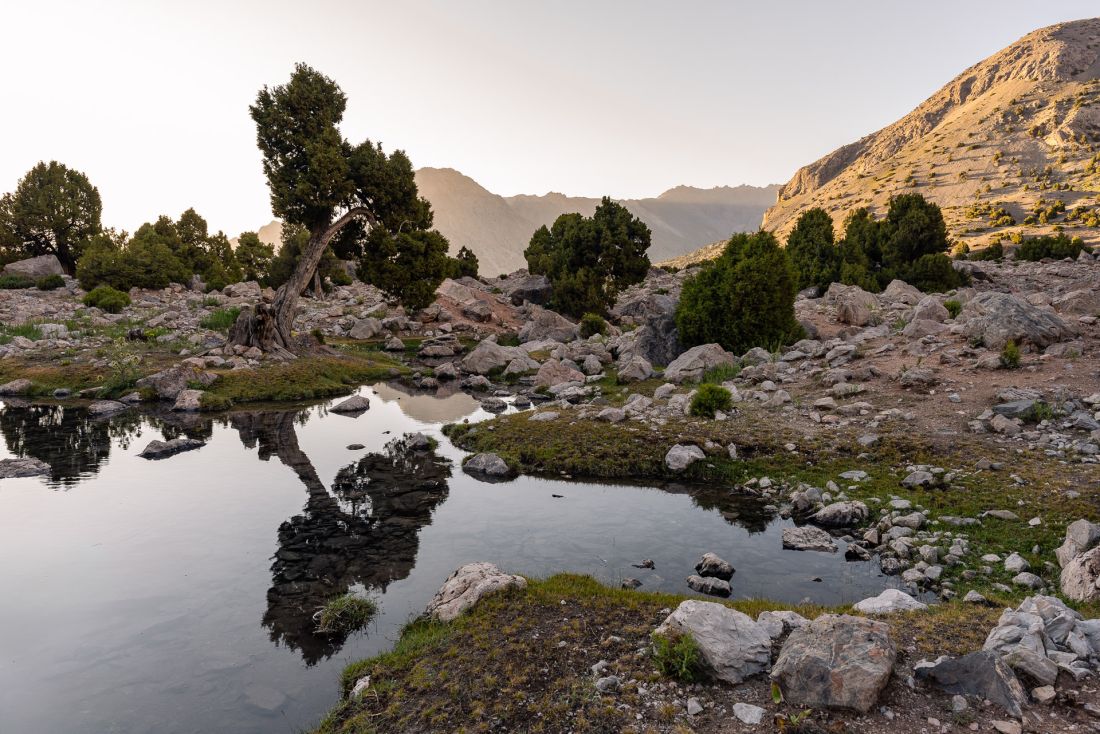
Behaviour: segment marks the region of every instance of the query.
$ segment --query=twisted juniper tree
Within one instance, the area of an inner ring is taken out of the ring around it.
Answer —
[[[306,230],[308,238],[291,277],[279,287],[270,303],[262,302],[242,312],[230,332],[230,342],[279,353],[295,352],[292,327],[299,296],[313,278],[329,244],[344,252],[361,251],[369,231],[380,228],[390,232],[428,229],[432,219],[429,203],[418,195],[409,159],[399,150],[387,157],[379,145],[367,141],[355,146],[344,139],[338,127],[346,108],[346,96],[335,82],[304,64],[298,64],[287,84],[261,90],[249,111],[257,127],[257,138],[269,187],[273,213],[288,225]]]

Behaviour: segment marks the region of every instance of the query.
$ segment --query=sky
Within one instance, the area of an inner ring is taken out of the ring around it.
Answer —
[[[57,160],[86,173],[102,194],[105,225],[133,231],[140,223],[193,208],[231,236],[263,225],[273,218],[248,108],[260,88],[286,82],[296,62],[303,61],[336,80],[350,99],[342,130],[353,143],[367,138],[407,152],[415,166],[455,167],[498,195],[557,192],[580,196],[648,197],[678,185],[700,186],[783,183],[803,164],[898,119],[967,67],[1043,25],[1095,15],[1096,1],[1023,2],[834,0],[652,2],[648,0],[496,0],[343,0],[188,0],[38,0],[6,3],[0,10],[0,130],[0,191],[9,191],[38,160]]]

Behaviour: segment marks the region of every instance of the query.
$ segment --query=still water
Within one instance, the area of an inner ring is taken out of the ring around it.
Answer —
[[[460,471],[462,453],[440,433],[443,423],[490,418],[468,394],[412,395],[391,384],[363,388],[371,409],[357,418],[328,412],[329,403],[235,413],[218,417],[130,413],[107,420],[89,420],[80,409],[7,403],[0,411],[0,457],[35,456],[52,465],[50,477],[0,480],[0,733],[99,734],[106,732],[297,732],[314,724],[337,699],[339,672],[346,664],[389,648],[403,623],[419,614],[450,571],[467,561],[490,560],[510,572],[542,577],[561,571],[587,573],[614,585],[629,576],[641,579],[644,589],[689,593],[684,581],[703,552],[712,550],[735,565],[734,596],[836,604],[858,600],[894,583],[872,563],[846,563],[842,554],[783,551],[779,532],[789,522],[770,515],[758,501],[735,496],[725,487],[642,487],[522,478],[506,483],[483,483]],[[375,596],[381,611],[369,628],[348,638],[314,635],[312,614],[325,600],[352,589]],[[415,430],[440,440],[436,455],[397,464],[384,452],[389,440]],[[136,456],[150,440],[183,436],[205,439],[203,448],[153,462]],[[652,558],[656,570],[638,570],[631,563]]]

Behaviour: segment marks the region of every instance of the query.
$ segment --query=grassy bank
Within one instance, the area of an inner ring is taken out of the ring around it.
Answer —
[[[676,682],[662,676],[648,651],[653,630],[684,596],[612,589],[588,577],[564,574],[530,582],[527,589],[487,597],[473,611],[448,624],[419,620],[407,625],[392,651],[348,666],[341,682],[345,696],[362,676],[371,676],[370,689],[355,700],[342,700],[319,725],[317,733],[369,734],[387,732],[527,731],[534,732],[624,732],[714,730],[722,721],[711,709],[689,719],[675,700],[690,695],[722,694],[723,687],[704,687],[689,694]],[[895,618],[895,641],[904,658],[959,654],[979,649],[1000,610],[952,603]],[[756,600],[720,602],[755,617],[764,610],[791,608],[807,617],[841,610],[812,606],[792,607]],[[597,692],[591,666],[602,660],[609,662],[602,675],[617,675],[622,681],[622,691],[610,697]],[[767,682],[762,676],[746,685],[767,698]]]

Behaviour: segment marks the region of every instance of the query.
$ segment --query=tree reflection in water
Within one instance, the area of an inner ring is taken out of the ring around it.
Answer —
[[[273,455],[293,470],[308,490],[304,511],[282,523],[278,530],[279,547],[271,567],[273,581],[263,622],[273,640],[299,651],[308,665],[339,651],[347,635],[315,633],[314,612],[327,601],[357,585],[384,591],[390,582],[407,577],[414,566],[419,543],[418,530],[431,523],[432,511],[447,497],[450,463],[429,451],[411,451],[400,441],[391,442],[384,453],[372,453],[339,471],[330,492],[299,445],[295,427],[302,414],[294,412],[235,413],[228,419],[248,448],[258,447],[260,458],[267,461]]]

